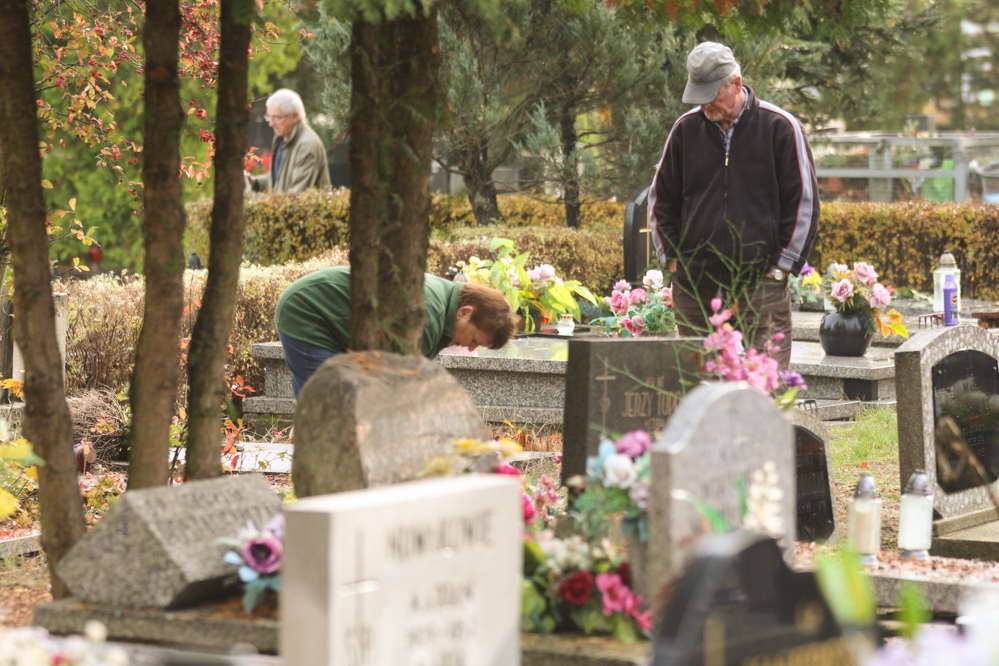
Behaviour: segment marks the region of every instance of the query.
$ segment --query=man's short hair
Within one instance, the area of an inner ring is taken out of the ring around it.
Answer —
[[[492,342],[489,346],[490,349],[499,349],[506,345],[515,332],[516,324],[519,318],[512,310],[507,300],[500,291],[484,285],[468,282],[462,286],[459,296],[459,307],[470,306],[474,309],[469,321],[484,333],[492,336]]]
[[[729,74],[724,77],[722,81],[722,85],[728,86],[732,85],[736,77],[741,77],[741,68],[738,62],[736,62],[735,67]]]
[[[286,115],[298,114],[299,121],[308,127],[308,122],[303,102],[297,93],[289,89],[280,89],[269,96],[266,102],[267,106],[275,105],[280,107],[282,113]]]

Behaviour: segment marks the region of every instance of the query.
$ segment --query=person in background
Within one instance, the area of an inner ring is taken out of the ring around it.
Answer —
[[[256,176],[245,174],[247,189],[255,191],[300,192],[310,188],[331,190],[331,184],[326,149],[318,135],[309,126],[302,100],[298,94],[288,89],[281,89],[272,94],[266,101],[267,114],[265,118],[275,133],[271,148],[271,167],[269,173]]]
[[[788,276],[800,274],[815,238],[820,211],[817,181],[811,150],[801,124],[791,113],[760,99],[742,82],[741,69],[728,46],[706,41],[694,48],[687,59],[688,81],[681,101],[698,106],[678,118],[669,135],[649,193],[650,226],[660,263],[671,272],[674,284],[673,299],[680,336],[702,336],[708,331],[709,303],[720,294],[728,307],[737,305],[747,342],[758,349],[777,334],[783,334],[776,357],[781,371],[789,369],[792,325]]]
[[[292,374],[292,384],[296,398],[307,380],[330,356],[348,351],[350,320],[350,267],[331,267],[302,277],[287,288],[281,296],[276,307],[275,320],[287,364]],[[424,281],[426,315],[421,350],[424,356],[432,360],[445,347],[455,345],[466,347],[473,351],[481,346],[496,350],[504,347],[514,333],[517,317],[501,292],[488,286],[470,283],[454,282],[427,274]]]

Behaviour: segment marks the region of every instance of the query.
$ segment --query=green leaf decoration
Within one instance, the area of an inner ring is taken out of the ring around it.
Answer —
[[[613,626],[613,638],[621,642],[631,644],[640,642],[641,638],[638,633],[632,620],[620,612],[616,612],[611,618],[611,622]]]
[[[833,614],[842,626],[869,626],[875,621],[876,607],[873,586],[864,572],[858,554],[849,550],[845,549],[836,554],[816,553],[817,579]]]
[[[926,601],[919,585],[911,581],[904,581],[899,591],[898,604],[900,608],[896,615],[896,619],[904,623],[901,632],[904,637],[912,640],[920,624],[928,623],[931,618],[931,614],[927,607]]]
[[[688,491],[681,489],[676,489],[672,491],[673,499],[690,503],[708,522],[714,532],[719,533],[726,533],[732,530],[727,520],[711,507]]]

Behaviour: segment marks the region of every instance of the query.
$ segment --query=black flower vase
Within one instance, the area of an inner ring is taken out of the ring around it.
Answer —
[[[819,328],[819,338],[824,352],[828,355],[851,357],[861,357],[865,355],[873,339],[873,335],[868,335],[864,328],[863,322],[859,314],[851,312],[831,312],[824,315]]]

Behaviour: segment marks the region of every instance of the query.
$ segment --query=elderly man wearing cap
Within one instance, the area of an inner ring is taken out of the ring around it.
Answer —
[[[758,348],[778,333],[784,334],[777,357],[782,371],[790,363],[791,311],[787,276],[801,271],[815,237],[819,216],[818,188],[811,151],[801,125],[794,116],[779,107],[759,99],[742,81],[741,70],[729,47],[707,41],[697,46],[687,58],[688,78],[682,101],[699,106],[681,116],[670,132],[649,193],[650,223],[659,260],[673,274],[675,307],[680,335],[699,335],[708,330],[711,298],[721,295],[727,307],[738,304],[746,341]]]

